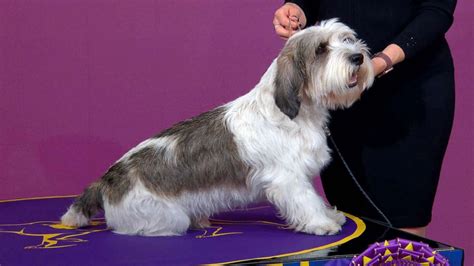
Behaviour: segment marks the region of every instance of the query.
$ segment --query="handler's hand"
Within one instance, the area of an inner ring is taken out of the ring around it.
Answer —
[[[286,3],[275,12],[273,22],[275,29],[276,34],[282,38],[287,39],[293,34],[300,28],[304,28],[306,26],[307,20],[305,15],[302,9],[297,5],[293,3]]]

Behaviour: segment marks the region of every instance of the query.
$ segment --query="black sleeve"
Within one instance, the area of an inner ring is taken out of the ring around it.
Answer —
[[[394,43],[401,47],[405,54],[405,59],[408,59],[412,57],[436,40],[442,38],[453,22],[453,15],[456,4],[456,0],[425,0],[420,2],[417,12],[414,18],[394,40],[393,43]]]
[[[298,5],[304,12],[307,20],[306,27],[312,26],[316,23],[317,19],[316,14],[317,14],[316,10],[318,1],[312,0],[285,0],[285,3],[290,2]]]

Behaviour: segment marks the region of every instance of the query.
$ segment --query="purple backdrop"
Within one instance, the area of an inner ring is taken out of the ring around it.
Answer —
[[[273,34],[272,16],[281,1],[162,0],[118,1],[96,0],[44,1],[0,0],[0,199],[79,193],[86,185],[100,176],[109,165],[135,144],[178,121],[214,107],[242,95],[254,86],[284,43]],[[474,26],[471,17],[474,12],[474,1],[459,0],[454,25],[448,35],[456,63],[457,102],[454,128],[446,157],[435,205],[433,222],[429,229],[429,237],[465,248],[467,252],[466,265],[473,265],[474,238],[472,228],[474,223],[473,180],[473,109],[474,95],[471,84],[474,74],[471,66],[474,61]]]

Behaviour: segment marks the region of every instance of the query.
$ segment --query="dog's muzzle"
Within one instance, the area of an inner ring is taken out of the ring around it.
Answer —
[[[358,72],[360,68],[360,67],[363,63],[364,58],[363,54],[359,53],[357,53],[349,56],[349,61],[354,65],[358,67],[352,73],[348,83],[348,87],[351,88],[355,87],[358,83]]]

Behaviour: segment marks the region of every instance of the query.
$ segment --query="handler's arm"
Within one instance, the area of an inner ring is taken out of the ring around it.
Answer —
[[[452,24],[453,20],[453,15],[456,4],[456,0],[426,0],[420,2],[416,16],[393,41],[393,43],[399,46],[405,53],[405,59],[409,59],[411,58],[435,41],[444,37],[444,35]]]
[[[392,61],[394,65],[404,60],[410,59],[430,45],[433,42],[442,38],[452,24],[453,20],[453,15],[456,4],[456,0],[426,0],[421,1],[415,17],[383,51]],[[375,75],[379,74],[385,70],[387,65],[385,61],[379,57],[372,59]]]

